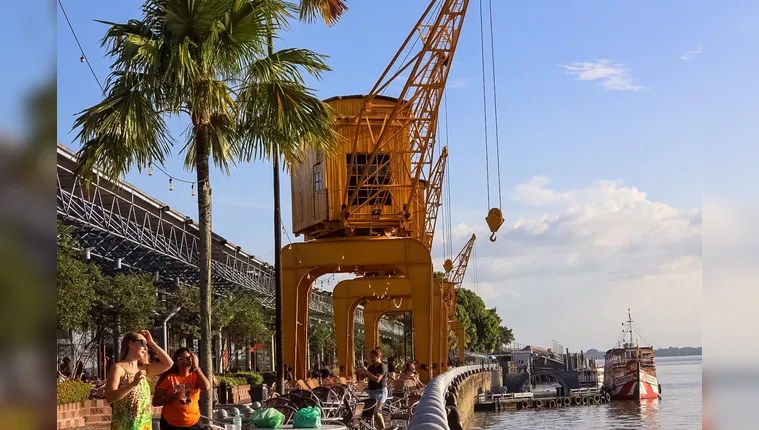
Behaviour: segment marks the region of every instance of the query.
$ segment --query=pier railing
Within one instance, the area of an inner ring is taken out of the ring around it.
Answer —
[[[416,408],[408,426],[408,430],[449,430],[447,418],[445,397],[451,383],[457,378],[480,372],[499,369],[498,365],[489,364],[487,365],[477,365],[465,366],[453,368],[435,377],[427,384],[423,395]]]

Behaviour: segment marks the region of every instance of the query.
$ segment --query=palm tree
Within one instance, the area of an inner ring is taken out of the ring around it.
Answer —
[[[274,224],[274,242],[275,253],[274,257],[275,279],[275,368],[277,380],[277,388],[280,394],[284,394],[284,364],[283,359],[282,310],[281,257],[279,251],[282,247],[281,238],[281,230],[282,222],[281,217],[279,151],[274,145],[274,154],[271,158],[273,162]],[[300,0],[300,21],[312,22],[318,18],[322,18],[327,26],[334,25],[347,10],[347,6],[343,0]],[[268,50],[270,54],[274,51],[273,34],[273,28],[270,27],[268,38]]]
[[[115,180],[135,166],[140,171],[153,163],[163,164],[172,151],[174,142],[167,129],[165,119],[168,114],[190,118],[187,141],[182,150],[186,154],[185,165],[197,173],[198,196],[201,339],[199,355],[201,367],[210,379],[213,375],[211,356],[211,211],[210,160],[227,175],[234,163],[280,154],[288,164],[298,162],[304,148],[332,149],[337,142],[332,111],[305,86],[302,75],[304,71],[318,78],[329,69],[322,56],[304,49],[287,49],[268,53],[269,37],[275,37],[291,17],[288,4],[280,1],[254,0],[146,0],[142,8],[142,17],[123,24],[104,22],[109,28],[101,43],[113,59],[104,100],[78,114],[73,128],[80,128],[77,138],[82,142],[77,173],[88,179],[94,167]],[[211,414],[212,396],[205,396],[200,410],[207,416]]]

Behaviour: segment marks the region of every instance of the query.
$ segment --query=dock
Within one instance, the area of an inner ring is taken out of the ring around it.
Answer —
[[[555,408],[597,405],[610,402],[610,395],[607,393],[603,394],[596,388],[571,389],[569,395],[565,396],[558,396],[551,393],[481,393],[475,398],[474,411],[513,411],[525,409]]]

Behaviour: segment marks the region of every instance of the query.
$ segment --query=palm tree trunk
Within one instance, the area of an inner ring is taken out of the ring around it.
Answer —
[[[279,153],[275,143],[272,161],[273,166],[274,220],[274,264],[275,276],[274,275],[275,286],[275,367],[277,386],[280,395],[284,395],[284,380],[285,382],[283,355],[282,314],[281,256],[280,251],[282,247],[281,240],[282,228],[281,213],[280,190]],[[269,56],[273,55],[274,50],[273,31],[269,21],[268,34],[268,52]]]
[[[211,315],[211,300],[212,296],[211,273],[211,248],[212,244],[211,203],[211,191],[210,186],[208,130],[202,126],[197,134],[196,149],[196,166],[198,186],[198,198],[199,232],[200,239],[199,248],[199,260],[198,264],[200,272],[199,280],[200,298],[200,314],[201,336],[199,344],[199,363],[202,370],[209,380],[213,381]],[[213,389],[202,394],[200,401],[201,414],[208,417],[212,416],[213,397]]]

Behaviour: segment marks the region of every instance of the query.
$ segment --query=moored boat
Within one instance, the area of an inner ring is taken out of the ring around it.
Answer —
[[[661,388],[659,384],[656,371],[654,350],[652,346],[639,346],[633,339],[633,323],[628,308],[628,315],[627,328],[616,347],[605,352],[604,374],[602,387],[604,391],[610,393],[612,400],[635,400],[660,398]]]

